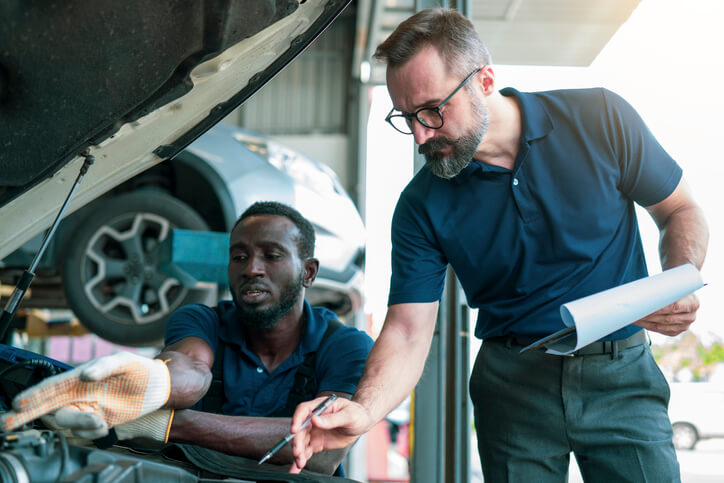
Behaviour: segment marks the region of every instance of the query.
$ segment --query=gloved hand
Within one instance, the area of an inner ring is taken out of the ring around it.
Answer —
[[[62,408],[67,408],[96,414],[110,428],[138,418],[158,409],[166,403],[170,394],[170,374],[164,362],[156,359],[151,359],[127,352],[120,352],[85,363],[70,371],[49,378],[17,395],[12,402],[13,410],[0,416],[0,422],[4,430],[10,431],[34,419]]]
[[[61,408],[53,414],[42,416],[43,422],[50,428],[63,433],[70,441],[77,440],[82,440],[86,442],[107,436],[109,431],[108,424],[95,413],[80,411],[73,408]],[[174,409],[160,409],[141,417],[114,427],[118,440],[124,440],[142,437],[166,443],[174,413]]]

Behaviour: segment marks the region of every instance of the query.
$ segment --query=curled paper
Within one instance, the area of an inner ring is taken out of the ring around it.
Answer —
[[[699,270],[693,264],[686,264],[666,271],[585,297],[562,305],[560,309],[562,319],[567,328],[561,331],[561,338],[552,338],[544,344],[548,353],[563,355],[571,353],[616,331],[680,299],[704,286]]]

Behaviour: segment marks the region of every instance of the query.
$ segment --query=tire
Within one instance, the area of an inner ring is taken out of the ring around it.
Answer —
[[[198,301],[214,302],[216,289],[192,289],[184,286],[177,280],[159,271],[159,245],[174,228],[208,230],[208,225],[192,208],[164,192],[136,191],[95,202],[79,225],[77,233],[69,238],[62,266],[62,279],[68,304],[80,321],[91,331],[113,343],[134,346],[159,344],[168,316],[179,306]]]
[[[676,449],[681,449],[690,450],[694,448],[699,438],[698,433],[695,427],[688,423],[673,423],[673,442]]]

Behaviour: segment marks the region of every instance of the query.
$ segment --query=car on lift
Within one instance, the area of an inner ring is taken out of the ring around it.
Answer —
[[[318,227],[318,254],[340,257],[324,261],[330,294],[326,299],[343,308],[338,273],[355,271],[353,260],[359,256],[359,232],[345,230],[358,214],[328,168],[252,133],[216,125],[296,57],[342,12],[350,0],[225,0],[185,2],[174,0],[112,0],[47,2],[30,0],[21,2],[0,2],[0,249],[1,271],[12,275],[11,260],[43,247],[30,265],[0,315],[2,329],[29,286],[35,300],[65,284],[65,295],[87,324],[94,324],[121,342],[136,343],[158,334],[162,314],[191,299],[193,291],[209,297],[208,287],[185,288],[157,268],[156,250],[174,228],[224,231],[246,205],[257,199],[276,198],[294,205]],[[179,462],[75,444],[37,421],[33,425],[0,434],[0,480],[44,482],[226,481],[231,476],[248,481],[349,481],[322,475],[292,475],[259,467],[209,468],[210,461]],[[21,390],[69,367],[34,353],[0,343],[0,412],[9,410],[11,401]],[[48,229],[50,246],[36,238]],[[57,230],[54,221],[65,215]],[[225,474],[209,477],[216,469]]]
[[[188,286],[159,269],[158,249],[173,228],[226,232],[246,207],[256,200],[273,199],[291,204],[311,220],[317,230],[321,273],[309,301],[329,306],[344,316],[359,307],[359,268],[364,238],[359,214],[331,169],[262,136],[224,126],[214,127],[304,50],[340,13],[350,0],[270,0],[263,2],[126,2],[70,0],[46,5],[42,2],[0,3],[0,17],[7,19],[0,32],[0,185],[0,282],[6,287],[22,281],[29,261],[35,263],[32,286],[19,306],[70,307],[84,325],[106,339],[123,345],[141,345],[159,342],[167,315],[180,305],[196,301],[214,302],[216,288],[206,285]],[[66,212],[41,260],[35,260],[45,233],[69,198]]]
[[[261,135],[222,123],[215,126],[170,160],[159,163],[106,193],[63,220],[50,246],[37,266],[33,290],[23,303],[26,308],[69,308],[87,328],[107,340],[124,345],[154,344],[162,337],[166,318],[179,306],[194,302],[205,302],[213,305],[220,294],[217,285],[206,283],[189,286],[163,269],[162,245],[174,228],[221,232],[229,232],[238,217],[254,201],[277,200],[296,207],[313,223],[317,236],[316,256],[320,259],[320,274],[306,295],[311,304],[329,307],[342,317],[354,313],[361,305],[362,279],[360,266],[364,250],[364,227],[357,209],[334,172],[327,166]],[[30,264],[42,241],[42,233],[0,261],[0,279],[5,285],[14,282]]]

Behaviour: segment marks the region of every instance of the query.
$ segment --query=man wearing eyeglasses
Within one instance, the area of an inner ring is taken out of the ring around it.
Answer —
[[[705,220],[682,178],[682,170],[661,147],[629,104],[605,88],[527,93],[495,88],[495,76],[487,50],[466,18],[452,10],[425,10],[405,21],[378,48],[376,56],[387,63],[387,84],[394,107],[386,119],[399,132],[412,135],[427,163],[401,193],[392,223],[392,277],[386,323],[374,346],[353,399],[336,403],[294,442],[294,454],[300,468],[311,452],[343,446],[370,428],[405,397],[420,377],[432,337],[447,264],[452,265],[472,307],[480,309],[474,335],[484,340],[470,380],[480,455],[486,482],[566,482],[571,451],[586,481],[678,481],[680,477],[667,410],[668,386],[652,357],[644,329],[674,336],[688,329],[700,305],[691,295],[566,357],[537,352],[520,354],[520,348],[563,327],[558,308],[563,303],[646,276],[647,272],[633,202],[644,206],[661,230],[660,253],[664,269],[690,262],[701,268],[709,239]],[[299,406],[291,425],[294,432],[318,400]]]

